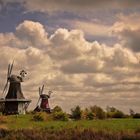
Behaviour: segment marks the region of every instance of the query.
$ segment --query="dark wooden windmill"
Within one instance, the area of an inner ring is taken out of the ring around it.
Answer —
[[[37,102],[36,108],[33,110],[38,112],[42,111],[50,113],[51,111],[49,104],[49,99],[52,92],[53,91],[49,91],[48,94],[48,95],[43,93],[44,91],[44,84],[41,89],[39,86],[39,98]]]
[[[28,106],[31,101],[32,100],[25,99],[25,98],[22,91],[21,86],[21,82],[23,82],[23,78],[24,80],[26,74],[27,74],[24,70],[20,71],[20,75],[19,76],[15,75],[12,75],[13,64],[14,63],[8,65],[7,80],[7,81],[4,88],[2,96],[3,95],[4,97],[0,99],[0,101],[2,109],[2,113],[7,115],[16,114],[25,114],[26,112],[26,110]],[[8,93],[7,91],[8,88]]]

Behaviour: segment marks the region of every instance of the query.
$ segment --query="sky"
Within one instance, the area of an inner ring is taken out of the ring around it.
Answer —
[[[53,92],[50,101],[50,105],[52,108],[57,105],[61,106],[67,112],[76,105],[79,105],[83,108],[95,105],[97,105],[105,109],[108,106],[113,106],[125,112],[129,112],[129,109],[133,109],[136,112],[140,112],[140,17],[140,0],[0,0],[0,81],[0,91],[2,93],[6,80],[7,66],[14,59],[15,61],[12,73],[17,75],[21,69],[27,70],[28,74],[25,80],[22,84],[22,89],[25,97],[32,100],[32,102],[29,107],[31,109],[35,108],[37,100],[39,95],[38,90],[39,86],[45,85],[45,94],[51,89]]]

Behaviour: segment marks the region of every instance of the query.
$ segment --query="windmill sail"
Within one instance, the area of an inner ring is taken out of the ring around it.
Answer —
[[[8,85],[8,80],[11,75],[13,67],[14,62],[14,60],[10,66],[10,64],[8,65],[7,78],[6,85],[5,83],[4,89],[2,95],[4,95],[6,93]]]
[[[44,86],[43,84],[41,91],[41,94],[43,94]]]
[[[40,99],[41,92],[41,88],[39,86],[39,96],[36,106],[37,107],[39,103],[41,98]]]

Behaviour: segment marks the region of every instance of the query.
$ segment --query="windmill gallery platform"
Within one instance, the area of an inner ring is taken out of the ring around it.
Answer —
[[[10,65],[9,63],[8,68],[7,77],[7,81],[2,94],[3,98],[0,99],[0,109],[2,113],[6,115],[19,114],[25,114],[26,112],[26,110],[28,106],[31,101],[32,100],[25,99],[25,98],[22,92],[21,86],[21,82],[23,82],[23,80],[26,74],[27,74],[24,70],[20,71],[20,76],[15,75],[11,75],[11,74],[13,67],[13,63]],[[8,92],[7,92],[8,84],[9,84],[9,87]],[[6,95],[6,91],[7,93]]]

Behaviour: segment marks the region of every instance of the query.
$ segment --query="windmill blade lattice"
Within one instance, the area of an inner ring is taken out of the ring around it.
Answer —
[[[39,97],[37,102],[36,107],[38,106],[41,98],[40,96],[43,92],[44,88],[44,84],[41,89],[39,86]]]
[[[43,85],[41,90],[41,94],[43,94],[44,89],[44,85]]]
[[[10,64],[8,65],[7,78],[6,84],[5,84],[2,95],[6,95],[5,94],[7,90],[9,77],[10,77],[12,72],[14,62],[14,60],[10,66]]]
[[[41,95],[41,88],[39,86],[39,95]]]
[[[11,75],[14,63],[14,59],[13,61],[10,68],[9,72],[9,76],[8,74],[9,78]],[[7,78],[8,78],[8,77],[7,76]]]

